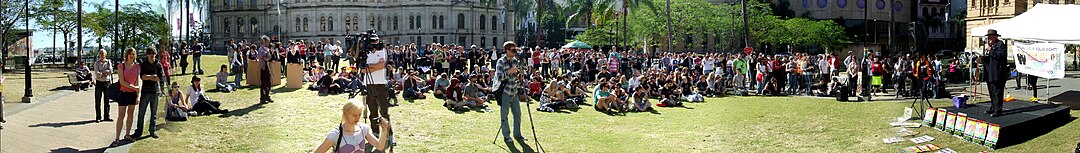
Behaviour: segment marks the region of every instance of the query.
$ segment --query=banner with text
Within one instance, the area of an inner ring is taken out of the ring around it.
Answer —
[[[1038,76],[1044,78],[1064,78],[1065,70],[1063,57],[1064,55],[1065,45],[1056,43],[1031,43],[1015,42],[1013,45],[1013,57],[1018,72]]]

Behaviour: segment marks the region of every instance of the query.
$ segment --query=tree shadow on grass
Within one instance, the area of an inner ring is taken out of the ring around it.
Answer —
[[[265,108],[264,103],[261,103],[253,105],[240,109],[232,110],[227,113],[217,116],[220,118],[227,118],[235,116],[243,116],[248,114],[253,111],[260,109]]]
[[[99,153],[103,152],[107,149],[106,147],[88,150],[79,150],[74,148],[68,147],[62,147],[64,148],[59,148],[50,150],[51,153]]]
[[[83,121],[79,121],[63,122],[45,123],[41,123],[27,126],[30,127],[40,127],[45,126],[49,127],[58,128],[68,126],[79,125],[83,125],[92,123],[96,123],[96,121],[92,120],[87,120]]]

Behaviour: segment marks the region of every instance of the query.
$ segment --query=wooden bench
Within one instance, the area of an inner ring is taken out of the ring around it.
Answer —
[[[65,73],[65,74],[67,77],[69,82],[74,89],[75,91],[79,91],[83,89],[83,85],[84,85],[88,88],[93,85],[90,80],[79,81],[77,75],[77,73]]]

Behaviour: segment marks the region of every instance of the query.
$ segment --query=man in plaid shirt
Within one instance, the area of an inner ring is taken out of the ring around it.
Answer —
[[[514,138],[522,141],[526,140],[520,131],[521,115],[520,110],[519,91],[521,88],[521,84],[519,76],[522,70],[520,67],[520,61],[515,56],[517,52],[517,47],[515,43],[511,41],[507,41],[503,45],[505,53],[496,63],[496,73],[493,82],[493,86],[497,93],[497,100],[501,106],[500,113],[502,134],[505,142],[512,142],[510,135],[510,131],[507,118],[508,111],[512,112],[514,117]]]

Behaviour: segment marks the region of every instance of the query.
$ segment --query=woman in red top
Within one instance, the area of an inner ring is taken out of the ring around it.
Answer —
[[[135,108],[137,108],[139,96],[141,90],[140,67],[136,62],[136,51],[132,48],[127,48],[125,55],[125,59],[122,65],[118,66],[120,73],[118,73],[120,79],[119,80],[120,92],[117,102],[119,106],[120,113],[118,113],[119,117],[116,123],[116,134],[112,145],[113,147],[117,146],[120,140],[119,138],[122,128],[125,124],[128,130],[125,130],[125,139],[130,141],[134,140],[130,135],[132,121]]]
[[[538,75],[533,78],[531,82],[528,83],[529,92],[529,96],[535,100],[539,100],[541,96],[543,91],[542,92],[543,83],[541,82],[542,78]]]
[[[872,61],[871,69],[872,77],[872,83],[871,81],[873,87],[871,92],[876,96],[876,92],[877,94],[879,90],[882,90],[881,87],[883,83],[883,76],[885,72],[883,65],[879,59],[875,57]]]

